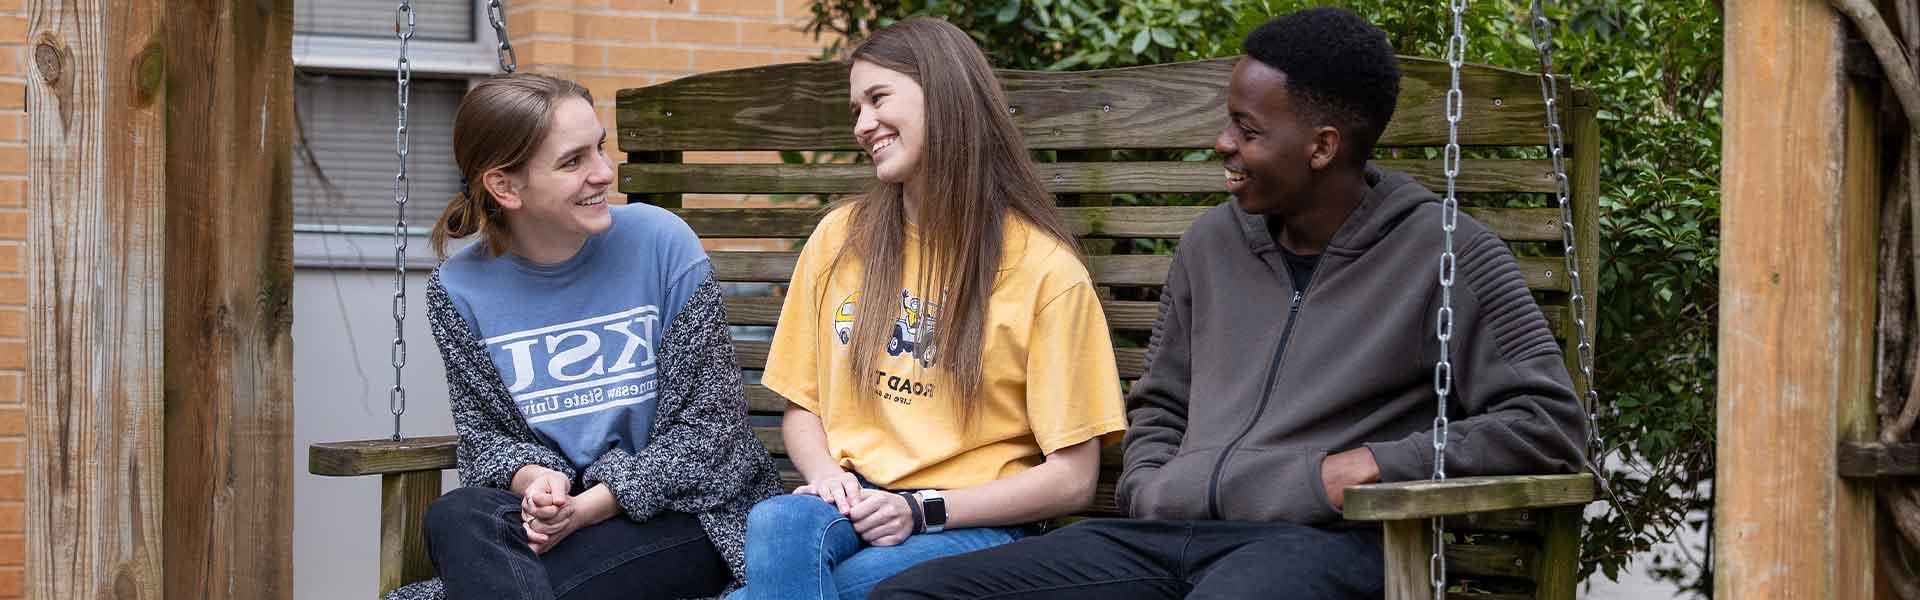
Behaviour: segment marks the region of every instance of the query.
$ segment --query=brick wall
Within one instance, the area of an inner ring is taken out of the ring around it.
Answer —
[[[23,0],[0,0],[0,599],[21,598],[24,574],[24,468],[26,463],[25,410],[22,402],[26,357],[26,251],[27,213],[24,203],[26,191],[28,125],[25,110],[26,33],[29,26]]]
[[[603,123],[613,131],[615,96],[618,89],[646,86],[701,72],[807,60],[818,55],[821,45],[799,29],[810,14],[808,0],[563,0],[542,2],[508,2],[508,27],[521,65],[530,70],[579,80],[592,91]],[[687,161],[765,161],[770,156],[729,153],[688,156]],[[610,136],[607,152],[618,162],[624,160]]]

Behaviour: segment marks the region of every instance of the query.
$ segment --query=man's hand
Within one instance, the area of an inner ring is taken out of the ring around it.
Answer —
[[[914,526],[911,509],[906,499],[895,493],[876,490],[863,490],[863,497],[852,507],[849,517],[862,539],[874,546],[894,546],[906,540],[912,533]]]
[[[1327,498],[1336,509],[1344,509],[1344,492],[1347,487],[1372,483],[1379,481],[1379,469],[1370,450],[1363,446],[1351,450],[1329,455],[1323,461],[1321,468],[1321,479]]]

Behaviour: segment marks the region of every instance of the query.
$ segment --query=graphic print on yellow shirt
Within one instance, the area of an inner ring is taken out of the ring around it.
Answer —
[[[884,487],[950,489],[977,485],[1020,472],[1042,462],[1045,454],[1092,439],[1115,443],[1125,427],[1124,407],[1105,318],[1085,268],[1068,248],[1016,218],[1008,219],[1002,265],[985,308],[981,396],[969,399],[975,422],[969,431],[958,420],[957,399],[947,396],[939,340],[944,324],[938,301],[919,288],[917,239],[910,230],[903,253],[905,289],[887,301],[900,306],[874,373],[855,379],[850,366],[849,349],[859,296],[861,266],[854,256],[833,262],[846,240],[848,209],[826,214],[803,249],[786,296],[762,380],[766,387],[823,419],[830,455],[841,465]]]

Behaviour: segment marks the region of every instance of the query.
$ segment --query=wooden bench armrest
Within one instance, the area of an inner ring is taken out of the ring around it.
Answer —
[[[1350,520],[1367,521],[1390,521],[1526,508],[1542,508],[1585,504],[1596,499],[1596,484],[1592,474],[1467,477],[1438,481],[1424,480],[1365,485],[1348,488],[1344,494],[1344,517]]]
[[[447,470],[456,467],[456,449],[458,441],[456,435],[430,437],[406,438],[401,440],[383,439],[317,443],[309,446],[309,472],[316,475],[329,476],[354,476]]]

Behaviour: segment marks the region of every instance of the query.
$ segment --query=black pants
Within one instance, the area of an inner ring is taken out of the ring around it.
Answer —
[[[574,532],[541,556],[528,549],[520,508],[520,498],[510,491],[492,488],[462,487],[444,495],[430,506],[426,516],[427,549],[451,600],[484,599],[520,600],[667,599],[717,595],[731,579],[731,574],[696,517],[684,513],[662,512],[642,524],[620,515]]]
[[[982,551],[925,562],[884,582],[869,595],[871,600],[922,599],[1175,599],[1280,598],[1321,599],[1376,598],[1384,596],[1384,559],[1378,530],[1332,531],[1294,524],[1209,521],[1111,520],[1090,520],[1053,532]]]

